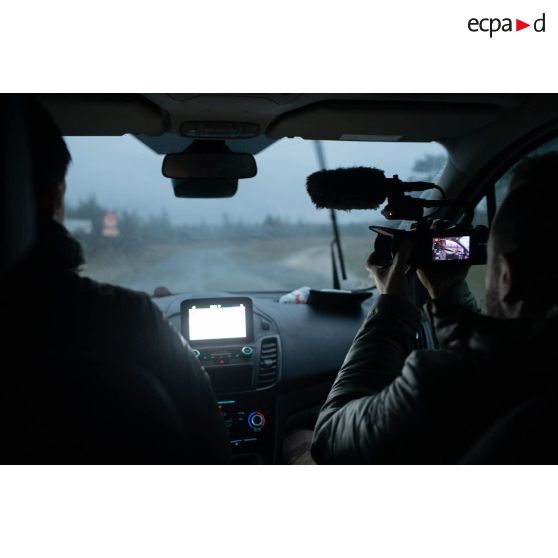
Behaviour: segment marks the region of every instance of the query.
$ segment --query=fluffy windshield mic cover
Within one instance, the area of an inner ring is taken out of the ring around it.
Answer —
[[[389,185],[383,171],[377,168],[363,167],[354,167],[318,171],[308,176],[306,185],[308,193],[317,208],[327,208],[343,210],[360,209],[377,209],[386,199],[389,189]]]

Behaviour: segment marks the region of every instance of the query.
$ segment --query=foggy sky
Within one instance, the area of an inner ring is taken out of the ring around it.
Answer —
[[[158,214],[165,210],[173,223],[221,223],[225,213],[231,221],[261,222],[266,215],[279,216],[293,221],[324,222],[329,219],[327,210],[315,210],[305,190],[305,178],[318,169],[313,142],[299,139],[282,139],[256,156],[258,171],[256,178],[239,181],[238,192],[234,198],[215,200],[175,199],[170,180],[161,175],[162,156],[155,153],[133,136],[118,137],[66,137],[73,160],[68,173],[66,201],[72,205],[94,194],[101,205],[118,212],[124,209],[135,210],[143,217]],[[439,144],[341,142],[328,141],[323,143],[328,168],[359,165],[376,166],[384,170],[386,175],[397,174],[404,180],[409,178],[415,160],[427,154],[438,155],[446,152]],[[340,222],[370,220],[370,212],[356,211],[351,213],[340,212]]]

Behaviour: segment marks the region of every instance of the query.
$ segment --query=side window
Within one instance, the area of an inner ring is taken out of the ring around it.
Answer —
[[[475,265],[470,268],[467,278],[467,283],[472,293],[477,301],[483,312],[486,312],[485,301],[485,283],[486,265]],[[473,226],[480,225],[489,226],[488,219],[488,212],[487,199],[485,195],[481,200],[475,209],[473,220]]]
[[[558,137],[534,149],[508,169],[494,185],[495,191],[495,198],[496,210],[500,205],[507,194],[515,168],[526,158],[545,154],[545,153],[558,151]],[[469,287],[483,311],[485,311],[485,282],[486,266],[472,266],[467,279]],[[484,196],[475,209],[473,220],[473,225],[483,225],[488,226],[488,215],[487,198]]]
[[[467,283],[472,293],[484,313],[486,311],[485,300],[485,285],[486,265],[473,265],[470,270],[467,277]],[[488,226],[488,213],[487,200],[485,195],[481,200],[475,209],[473,220],[473,225],[481,225]]]

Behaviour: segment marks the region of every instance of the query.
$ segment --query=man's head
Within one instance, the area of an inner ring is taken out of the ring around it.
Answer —
[[[53,217],[60,220],[63,215],[63,199],[65,191],[65,179],[67,170],[71,157],[61,132],[57,125],[43,106],[33,96],[26,96],[25,102],[28,138],[35,194],[38,211],[41,217]]]
[[[558,153],[554,152],[537,157],[530,158],[520,164],[514,172],[509,192],[494,218],[488,242],[488,255],[486,281],[486,302],[489,315],[500,318],[510,318],[530,316],[540,313],[558,302],[557,275],[558,207],[553,206],[554,189],[558,184]]]

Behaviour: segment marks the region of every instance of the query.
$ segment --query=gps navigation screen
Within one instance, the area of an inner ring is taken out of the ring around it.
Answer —
[[[244,304],[240,304],[232,306],[219,304],[211,304],[202,306],[192,305],[188,310],[188,318],[189,340],[194,341],[228,339],[238,339],[247,337],[246,308]]]

